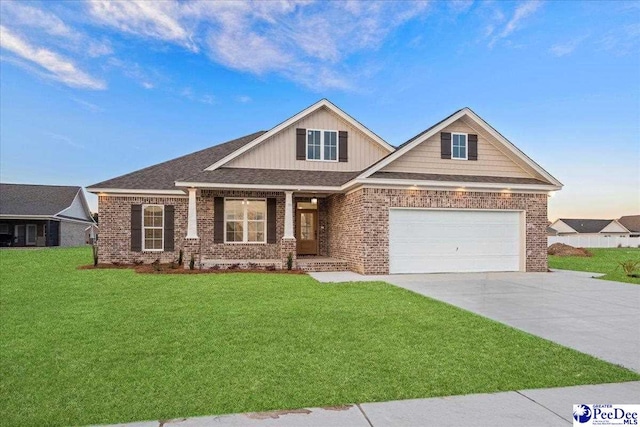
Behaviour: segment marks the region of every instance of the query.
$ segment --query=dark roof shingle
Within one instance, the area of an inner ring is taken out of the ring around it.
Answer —
[[[52,216],[62,211],[70,206],[81,188],[77,186],[36,185],[22,184],[8,184],[2,183],[0,186],[0,215],[41,215]]]
[[[111,179],[91,185],[89,188],[141,189],[160,190],[176,190],[174,182],[195,175],[214,163],[261,136],[266,131],[260,131],[255,133],[211,147],[174,159],[142,169]]]
[[[612,222],[614,220],[596,219],[559,219],[579,233],[598,233]]]
[[[633,232],[640,232],[640,215],[629,215],[627,216],[623,216],[617,221],[619,222],[626,228],[630,231]]]
[[[235,168],[221,168],[211,171],[203,171],[181,181],[189,182],[208,183],[231,184],[246,184],[250,185],[254,184],[304,186],[324,186],[335,187],[340,186],[357,176],[361,172],[314,171],[316,170],[289,170],[267,169]]]
[[[476,182],[493,183],[516,184],[533,184],[548,185],[548,183],[534,178],[502,177],[470,175],[455,175],[433,174],[420,173],[398,172],[375,172],[369,177],[373,178],[390,179],[439,181],[462,182]]]

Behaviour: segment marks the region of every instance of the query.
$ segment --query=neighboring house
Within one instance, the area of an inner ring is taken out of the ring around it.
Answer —
[[[623,216],[617,220],[618,222],[627,229],[628,229],[630,233],[630,237],[640,237],[640,215],[632,215],[628,216]]]
[[[616,235],[628,234],[629,230],[622,225],[615,219],[569,219],[563,218],[557,220],[550,225],[551,228],[557,231],[557,235],[572,235],[576,234],[587,235]]]
[[[202,266],[257,265],[284,267],[290,253],[297,267],[307,270],[333,270],[346,269],[367,274],[474,271],[547,271],[547,193],[560,189],[563,185],[468,108],[463,108],[396,148],[327,100],[322,100],[267,131],[263,131],[90,186],[87,190],[99,195],[100,227],[99,250],[101,262],[174,261],[182,248],[185,262],[193,255]]]
[[[578,247],[588,247],[595,248],[600,247],[637,246],[640,241],[636,241],[637,235],[633,235],[619,220],[611,219],[573,219],[561,218],[552,223],[549,228],[555,231],[555,234],[549,234],[548,244],[559,243],[563,243]]]
[[[88,244],[93,244],[97,241],[98,235],[98,226],[97,224],[93,224],[85,228],[85,243]]]
[[[85,244],[85,229],[94,224],[86,199],[81,187],[71,186],[8,184],[2,183],[0,187],[0,230],[1,242],[3,246],[79,246]]]

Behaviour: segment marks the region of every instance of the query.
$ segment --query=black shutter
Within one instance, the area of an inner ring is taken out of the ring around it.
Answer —
[[[268,198],[267,201],[267,243],[273,244],[277,242],[276,235],[276,198]]]
[[[224,243],[224,197],[214,197],[214,243]]]
[[[468,151],[468,160],[474,160],[474,161],[478,160],[478,136],[475,134],[469,134],[468,137],[468,144],[469,142]]]
[[[142,205],[131,205],[131,251],[136,252],[142,252]]]
[[[339,131],[339,162],[347,162],[348,160],[348,132],[346,131]]]
[[[296,130],[296,160],[306,160],[306,129],[298,128]]]
[[[164,251],[174,251],[174,205],[166,205],[164,208]]]
[[[451,159],[451,137],[452,139],[451,133],[443,132],[441,132],[441,158],[444,159]]]

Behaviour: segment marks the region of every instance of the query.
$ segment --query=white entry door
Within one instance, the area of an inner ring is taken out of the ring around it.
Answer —
[[[520,271],[523,267],[523,230],[521,222],[521,212],[513,211],[453,210],[408,209],[391,209],[389,213],[389,273],[481,272],[500,271]]]

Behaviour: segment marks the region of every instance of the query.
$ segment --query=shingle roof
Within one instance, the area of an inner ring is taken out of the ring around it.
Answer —
[[[626,228],[630,231],[635,232],[640,232],[640,215],[628,215],[630,216],[625,216],[621,217],[618,221],[620,223]]]
[[[373,178],[390,179],[439,181],[462,182],[478,182],[493,183],[516,184],[538,184],[545,185],[549,183],[533,178],[500,177],[490,176],[466,175],[454,175],[432,174],[419,173],[397,172],[376,172],[369,177]]]
[[[188,178],[180,181],[190,182],[207,183],[232,184],[266,184],[273,185],[326,186],[335,187],[340,186],[357,176],[361,172],[314,171],[316,170],[289,170],[267,169],[235,168],[220,168],[212,171],[202,171]]]
[[[559,219],[579,233],[598,233],[612,222],[614,220],[596,219]]]
[[[195,175],[222,158],[235,151],[265,133],[265,131],[260,131],[255,133],[174,159],[92,185],[88,188],[142,189],[161,190],[176,190],[174,182]]]
[[[0,186],[0,215],[41,215],[52,216],[62,211],[70,206],[81,188],[77,186],[32,185],[24,184],[8,184],[2,183]]]

